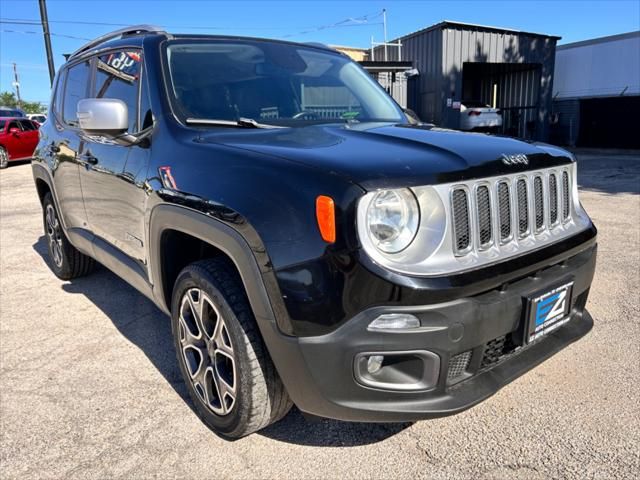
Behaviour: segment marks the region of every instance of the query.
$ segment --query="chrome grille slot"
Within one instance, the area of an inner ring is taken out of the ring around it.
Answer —
[[[502,242],[511,238],[512,233],[511,216],[511,205],[509,184],[505,181],[501,181],[498,185],[498,214],[500,234],[500,241]]]
[[[529,218],[528,195],[528,187],[525,179],[519,179],[517,182],[517,194],[518,216],[518,228],[519,236],[523,237],[527,235],[529,231]]]
[[[463,253],[470,249],[471,245],[470,225],[469,206],[469,200],[466,190],[462,189],[455,189],[452,194],[452,208],[454,233],[455,241],[454,239],[456,253]]]
[[[558,202],[557,181],[555,173],[551,173],[548,180],[549,196],[549,216],[550,226],[554,226],[558,221]]]
[[[542,179],[539,175],[534,178],[534,204],[535,224],[536,232],[541,231],[544,226],[544,199],[543,184]]]
[[[562,206],[562,217],[563,221],[567,221],[569,219],[570,209],[570,196],[571,198],[570,192],[569,175],[567,171],[563,171],[562,176],[562,195],[563,199]]]
[[[485,248],[491,245],[492,241],[492,225],[491,204],[489,188],[485,185],[480,185],[476,191],[476,205],[478,232],[479,244],[481,248]]]

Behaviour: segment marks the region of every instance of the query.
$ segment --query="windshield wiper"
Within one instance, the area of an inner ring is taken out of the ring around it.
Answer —
[[[289,128],[284,126],[271,125],[257,122],[256,120],[248,118],[241,117],[236,120],[212,119],[190,118],[185,119],[187,124],[196,124],[213,125],[244,128],[259,128],[268,129]]]

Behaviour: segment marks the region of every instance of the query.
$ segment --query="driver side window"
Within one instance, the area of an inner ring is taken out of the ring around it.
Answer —
[[[96,76],[94,98],[106,98],[122,100],[127,105],[129,126],[127,132],[134,133],[138,131],[138,104],[142,54],[136,51],[117,51],[98,56],[96,64]]]

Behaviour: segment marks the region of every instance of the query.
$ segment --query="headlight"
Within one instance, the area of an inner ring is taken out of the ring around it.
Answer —
[[[396,190],[382,190],[376,193],[369,204],[366,215],[368,233],[374,245],[381,251],[387,253],[396,253],[402,251],[411,244],[418,230],[420,213],[417,201],[410,189],[398,189]]]

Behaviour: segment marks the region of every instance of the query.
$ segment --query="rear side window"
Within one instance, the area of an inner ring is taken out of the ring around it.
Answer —
[[[128,106],[129,133],[138,131],[137,127],[139,90],[141,67],[141,53],[134,51],[123,51],[121,52],[114,52],[99,56],[97,60],[97,65],[94,98],[101,98],[121,99]]]
[[[6,124],[6,121],[4,120],[0,120],[0,132],[4,131],[4,128]]]
[[[87,61],[69,68],[66,76],[65,89],[63,104],[63,118],[64,122],[71,126],[78,126],[77,111],[77,107],[79,100],[86,98],[87,87],[90,77],[90,63]]]
[[[61,116],[63,108],[64,87],[66,75],[66,70],[63,69],[59,74],[54,101],[54,106],[53,110],[59,115]]]
[[[21,120],[20,123],[24,131],[30,131],[37,130],[37,127],[29,120]]]

